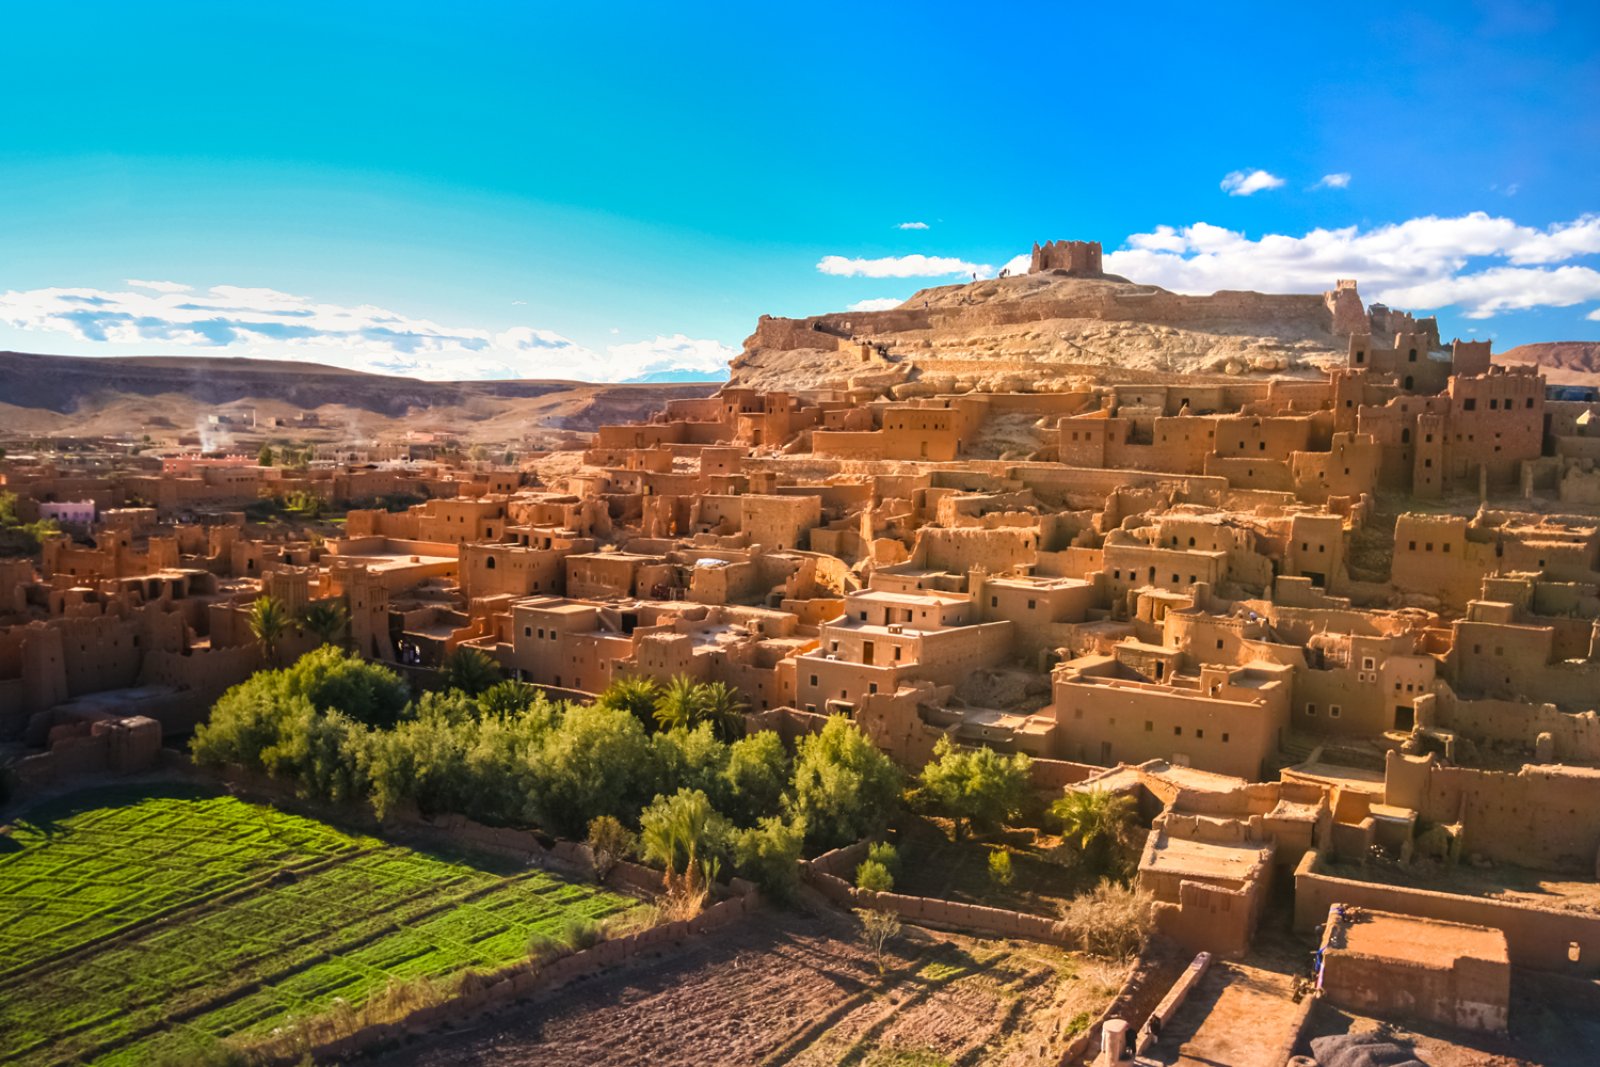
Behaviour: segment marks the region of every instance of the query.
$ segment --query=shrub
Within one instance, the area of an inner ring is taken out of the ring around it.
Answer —
[[[725,802],[723,809],[738,825],[754,825],[759,819],[779,813],[792,771],[789,756],[779,735],[775,731],[763,730],[740,739],[729,746],[727,762],[723,771]]]
[[[1154,926],[1153,898],[1150,893],[1106,879],[1101,881],[1092,892],[1078,896],[1062,906],[1064,924],[1085,951],[1102,956],[1125,958],[1138,953]]]
[[[901,934],[902,925],[898,917],[892,912],[874,909],[857,909],[856,914],[862,926],[861,936],[869,949],[873,952],[880,976],[885,972],[884,957],[888,943]]]
[[[574,915],[567,915],[563,920],[557,940],[568,949],[575,952],[590,948],[599,943],[604,938],[604,930],[600,923],[590,918]]]
[[[894,877],[883,863],[877,860],[867,859],[858,865],[856,872],[856,886],[860,889],[875,892],[892,892],[894,885]]]
[[[799,863],[804,844],[805,830],[803,822],[798,820],[786,821],[776,815],[760,819],[756,827],[740,831],[734,838],[734,853],[737,866],[741,873],[755,882],[768,897],[779,902],[791,901],[796,897],[799,887]]]
[[[591,853],[596,879],[603,882],[616,865],[633,854],[637,846],[637,839],[612,815],[601,815],[591,820],[588,827],[587,843]]]
[[[1012,859],[1009,851],[997,848],[990,852],[988,858],[988,868],[990,880],[995,884],[1002,887],[1011,885],[1014,877]]]
[[[901,861],[896,847],[888,841],[880,841],[870,844],[865,859],[882,864],[892,876],[898,878],[901,872]]]

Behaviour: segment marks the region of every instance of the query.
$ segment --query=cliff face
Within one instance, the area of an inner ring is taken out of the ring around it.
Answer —
[[[839,313],[798,320],[764,317],[733,364],[734,384],[790,389],[967,381],[996,388],[1019,376],[1036,385],[1066,384],[1107,367],[1164,374],[1319,376],[1345,359],[1348,334],[1337,329],[1361,321],[1349,311],[1360,304],[1352,286],[1328,294],[1282,295],[1226,291],[1206,296],[1186,296],[1112,276],[1078,277],[1046,272],[922,290],[899,307],[885,311]],[[1382,327],[1396,314],[1384,308]]]

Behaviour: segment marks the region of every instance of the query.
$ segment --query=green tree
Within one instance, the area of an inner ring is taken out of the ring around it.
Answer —
[[[583,833],[592,818],[609,814],[625,820],[632,818],[651,794],[657,775],[650,741],[639,722],[626,711],[594,705],[569,705],[549,731],[529,765],[534,782],[528,802],[529,816],[551,830],[573,838]]]
[[[445,657],[442,667],[445,683],[449,688],[458,690],[470,696],[476,696],[503,682],[503,675],[496,661],[479,649],[464,645],[460,645]]]
[[[809,845],[826,848],[843,845],[882,830],[899,807],[902,775],[889,759],[844,715],[833,715],[818,733],[807,735],[798,741],[790,803],[793,813],[805,817]]]
[[[382,728],[392,727],[403,715],[409,702],[409,688],[400,676],[385,666],[367,661],[357,655],[325,644],[304,655],[283,671],[267,673],[266,678],[276,678],[287,696],[304,695],[320,711],[337,710],[366,725]]]
[[[705,793],[720,809],[727,793],[725,774],[730,754],[729,747],[718,739],[708,722],[691,729],[676,728],[658,733],[650,739],[657,770],[656,791],[669,795],[682,789],[697,790]]]
[[[800,882],[799,863],[804,846],[805,828],[802,820],[785,820],[778,816],[769,816],[760,819],[754,827],[737,832],[733,844],[735,862],[741,874],[755,882],[769,898],[781,903],[792,901],[798,894]]]
[[[540,699],[541,693],[533,686],[513,680],[504,680],[478,694],[477,701],[480,716],[495,717],[515,716],[524,713]]]
[[[654,731],[657,727],[655,712],[661,693],[661,688],[655,680],[642,676],[616,678],[597,696],[597,702],[603,705],[628,711],[641,721],[647,731]]]
[[[745,733],[744,713],[746,706],[739,693],[725,682],[716,681],[696,687],[696,701],[697,721],[709,722],[724,740],[740,737]]]
[[[740,826],[752,826],[761,818],[777,814],[781,810],[783,798],[792,774],[790,759],[781,739],[775,731],[763,730],[742,738],[729,746],[727,762],[723,772],[724,780],[722,809]]]
[[[687,676],[677,675],[672,678],[658,697],[654,711],[654,717],[661,730],[689,729],[701,720],[701,700],[700,687]]]
[[[691,899],[701,896],[708,888],[710,870],[726,847],[730,831],[725,819],[716,812],[704,792],[684,789],[669,797],[660,794],[640,816],[640,844],[645,859],[664,866],[668,895]]]
[[[1105,873],[1120,873],[1125,864],[1117,853],[1125,850],[1132,835],[1137,813],[1133,799],[1125,794],[1099,789],[1069,790],[1051,806],[1051,814],[1062,823],[1064,840],[1075,842],[1081,856],[1094,870]]]
[[[262,595],[254,601],[248,613],[248,623],[250,630],[262,649],[264,657],[274,666],[278,666],[278,651],[282,641],[292,625],[290,614],[281,601],[269,595]]]
[[[993,828],[1018,814],[1029,793],[1029,758],[1021,753],[1006,757],[986,747],[963,749],[956,747],[946,735],[936,743],[932,759],[923,769],[920,776],[921,793],[939,813],[953,819],[956,840],[961,840],[967,822],[981,829]]]
[[[274,463],[274,452],[269,443],[263,443],[258,453],[258,465],[265,467],[271,467]]]
[[[304,629],[313,634],[324,645],[342,646],[349,626],[349,614],[342,598],[312,602],[300,614],[300,623]]]

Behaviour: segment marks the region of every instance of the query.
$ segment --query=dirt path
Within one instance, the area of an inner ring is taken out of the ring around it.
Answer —
[[[888,982],[879,982],[872,957],[855,938],[853,924],[843,916],[768,913],[729,933],[705,940],[649,962],[623,968],[506,1012],[469,1030],[440,1034],[372,1061],[409,1067],[494,1064],[506,1067],[588,1067],[658,1064],[864,1065],[1040,1064],[1057,1062],[1073,1034],[1111,1000],[1126,968],[1081,959],[1053,949],[908,931],[896,947]]]

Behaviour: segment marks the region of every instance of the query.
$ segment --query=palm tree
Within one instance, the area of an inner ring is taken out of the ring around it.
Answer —
[[[269,595],[262,595],[251,604],[248,620],[251,631],[269,662],[276,666],[278,649],[284,635],[291,625],[290,615],[281,601]]]
[[[497,663],[485,653],[475,648],[463,645],[458,647],[446,657],[442,666],[447,686],[452,689],[457,689],[472,697],[494,686],[504,679]]]
[[[745,726],[743,716],[746,706],[739,693],[725,682],[717,681],[697,686],[699,721],[710,721],[722,740],[731,740],[743,735]]]
[[[1082,854],[1103,872],[1112,865],[1111,849],[1128,842],[1136,816],[1136,804],[1128,795],[1102,789],[1068,790],[1052,807],[1051,814],[1063,823],[1063,838],[1075,841]]]
[[[684,674],[673,677],[656,702],[653,716],[663,731],[679,728],[690,729],[702,718],[700,687]]]
[[[619,710],[626,710],[643,723],[648,731],[656,728],[655,710],[662,694],[660,685],[649,677],[617,677],[600,695],[596,701],[602,706]]]
[[[309,604],[301,613],[300,622],[305,629],[315,635],[321,643],[342,646],[349,623],[349,613],[342,600],[334,599]]]

